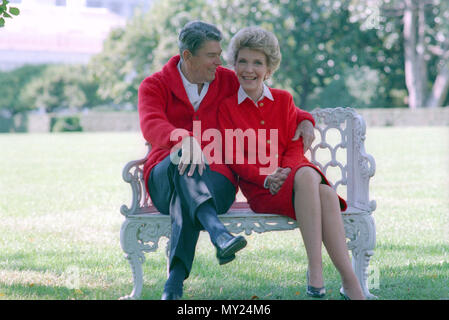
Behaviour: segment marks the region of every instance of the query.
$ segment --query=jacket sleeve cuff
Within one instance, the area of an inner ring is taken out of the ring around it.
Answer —
[[[255,180],[255,182],[258,186],[263,187],[265,188],[265,184],[267,176],[268,175],[259,175]]]
[[[172,141],[175,145],[179,143],[187,136],[193,136],[193,133],[185,129],[179,128],[177,128],[172,131],[170,135],[170,141]]]
[[[299,109],[301,108],[296,108],[297,116],[297,125],[298,125],[304,120],[309,120],[315,128],[316,122],[315,124],[315,120],[312,115],[312,114],[306,111]]]
[[[268,176],[267,176],[264,181],[264,185],[263,185],[265,189],[268,189],[269,187],[267,184]]]

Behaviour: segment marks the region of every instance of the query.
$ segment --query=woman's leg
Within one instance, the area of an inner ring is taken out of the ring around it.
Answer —
[[[296,216],[305,246],[308,259],[309,281],[309,285],[316,287],[323,287],[324,283],[322,273],[322,237],[321,204],[319,192],[319,186],[321,181],[321,177],[313,168],[307,167],[302,167],[295,173],[294,184],[294,205]]]
[[[322,213],[322,234],[323,242],[332,261],[342,278],[343,287],[346,294],[352,299],[363,299],[364,296],[358,280],[354,272],[351,264],[347,246],[343,222],[341,215],[340,206],[337,194],[330,186],[323,184],[319,184],[319,190]]]

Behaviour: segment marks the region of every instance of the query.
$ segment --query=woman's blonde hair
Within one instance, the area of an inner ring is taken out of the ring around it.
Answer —
[[[264,53],[267,59],[267,65],[272,75],[279,67],[281,60],[281,54],[278,40],[273,33],[259,27],[247,27],[238,31],[232,38],[228,47],[227,56],[227,61],[231,66],[235,66],[237,57],[240,49],[247,48],[259,51]]]

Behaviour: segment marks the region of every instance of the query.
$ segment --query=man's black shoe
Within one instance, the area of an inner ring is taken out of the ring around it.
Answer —
[[[164,291],[162,295],[161,300],[179,300],[181,297],[181,295],[177,293],[170,292]]]
[[[217,257],[219,260],[225,258],[229,258],[237,252],[242,249],[247,245],[247,241],[243,236],[239,236],[235,237],[230,234],[226,232],[224,232],[217,237],[215,245],[217,249]],[[225,263],[232,261],[231,259]]]
[[[217,254],[217,260],[218,258],[219,265],[223,265],[228,263],[234,260],[236,256],[234,255],[236,254],[233,254],[227,257],[219,257]]]

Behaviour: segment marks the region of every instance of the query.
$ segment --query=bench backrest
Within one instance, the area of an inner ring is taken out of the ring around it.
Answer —
[[[375,172],[375,161],[371,155],[366,154],[364,145],[366,130],[365,120],[353,109],[340,107],[329,109],[316,109],[311,112],[316,122],[316,138],[311,147],[306,153],[307,158],[320,168],[340,195],[346,199],[349,207],[355,208],[371,212],[375,210],[376,202],[369,200],[369,181]],[[158,212],[156,208],[152,205],[143,180],[143,166],[152,147],[147,143],[148,154],[142,159],[129,162],[123,169],[123,179],[131,185],[132,191],[132,202],[130,207],[123,205],[121,209],[121,214],[126,215]],[[247,205],[243,203],[236,203],[235,207],[243,208]]]

